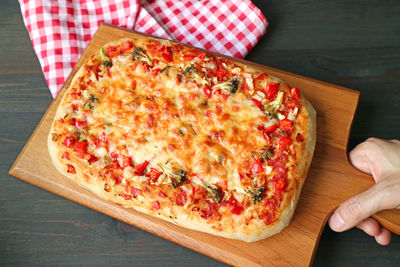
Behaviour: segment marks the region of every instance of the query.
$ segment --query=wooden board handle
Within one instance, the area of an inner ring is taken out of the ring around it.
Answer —
[[[375,218],[382,226],[383,226],[393,233],[400,235],[400,209],[392,209],[390,210],[386,210],[379,212],[371,217]],[[357,192],[361,192],[371,187],[375,184],[373,177],[360,171],[351,165],[349,172],[346,172],[346,176],[351,179],[353,183],[350,187],[357,188]]]
[[[373,216],[380,224],[390,231],[398,235],[400,235],[400,210],[398,209],[394,209],[390,210],[385,210],[378,213]]]

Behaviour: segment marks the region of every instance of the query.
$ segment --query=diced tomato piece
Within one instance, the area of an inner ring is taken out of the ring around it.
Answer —
[[[115,169],[121,169],[121,166],[120,166],[118,161],[116,160],[115,159],[112,163],[112,168]]]
[[[98,159],[95,155],[90,155],[90,158],[88,160],[89,163],[93,163],[99,160]]]
[[[166,198],[167,196],[164,192],[160,191],[158,195],[158,196],[162,198]]]
[[[80,92],[78,93],[72,93],[70,94],[72,99],[76,100],[80,99],[81,93]]]
[[[79,105],[73,104],[72,103],[71,108],[72,110],[77,111],[79,107],[77,106]]]
[[[224,93],[221,93],[221,95],[224,101],[226,101],[228,99],[229,95]]]
[[[206,98],[211,98],[212,94],[211,88],[207,86],[204,86],[203,89],[204,94],[208,97]]]
[[[231,209],[231,213],[236,215],[240,215],[244,209],[244,208],[237,205],[235,206]]]
[[[67,173],[76,174],[76,171],[74,166],[70,164],[67,164]]]
[[[292,139],[285,137],[281,137],[279,140],[279,144],[285,148],[286,147],[290,145],[291,145],[292,141]]]
[[[218,205],[219,204],[213,203],[208,203],[207,208],[208,209],[202,209],[198,212],[200,212],[200,216],[204,219],[207,219],[215,216],[219,216],[218,209],[217,211]]]
[[[183,60],[187,60],[188,61],[193,59],[194,57],[194,55],[188,54],[184,54],[182,57]]]
[[[80,129],[86,126],[87,122],[86,121],[76,120],[75,123],[75,127]]]
[[[64,140],[64,144],[66,147],[70,147],[73,146],[76,140],[74,138],[70,137],[66,137]]]
[[[255,79],[260,80],[264,80],[268,78],[267,74],[265,73],[261,73],[260,75],[255,78]]]
[[[68,124],[72,126],[75,126],[76,122],[76,119],[75,118],[72,118],[68,119]]]
[[[110,46],[108,47],[107,48],[107,55],[108,57],[112,57],[115,51],[116,53],[117,49],[115,46]]]
[[[286,181],[283,177],[282,179],[280,179],[276,181],[274,186],[275,188],[275,190],[283,190],[281,189],[285,188],[286,184]]]
[[[150,168],[150,170],[146,176],[150,178],[153,182],[156,182],[161,174],[162,174],[162,172],[154,168]]]
[[[158,210],[160,209],[160,205],[158,201],[153,201],[152,204],[152,210],[155,210],[153,211]]]
[[[300,96],[299,88],[297,86],[295,87],[290,90],[291,92],[292,98],[295,100],[297,100]]]
[[[122,159],[122,167],[124,168],[128,167],[133,166],[132,163],[132,158],[130,157],[126,157],[125,155]]]
[[[125,194],[123,193],[118,194],[126,200],[128,200],[132,199],[132,195]]]
[[[138,195],[142,193],[142,190],[137,188],[131,188],[131,192],[134,198],[135,196],[135,199]]]
[[[287,119],[284,119],[280,121],[279,126],[280,129],[286,132],[290,132],[293,131],[293,125],[292,121],[291,121]]]
[[[267,134],[274,132],[277,128],[277,125],[275,124],[272,125],[268,127],[269,128],[264,129],[264,133],[268,133]]]
[[[162,46],[157,40],[157,44],[151,44],[147,45],[148,50],[154,53],[160,52],[162,51],[164,46]]]
[[[217,72],[216,73],[217,77],[221,79],[221,78],[225,77],[225,76],[227,73],[228,72],[224,69],[219,69],[215,71]]]
[[[221,206],[225,206],[223,207],[229,206],[230,206],[230,205],[229,201],[222,200],[219,204]]]
[[[150,162],[146,161],[142,163],[135,166],[134,169],[134,173],[137,175],[143,175],[144,173],[144,171],[149,163]]]
[[[201,53],[197,53],[197,57],[201,59],[205,59],[203,58],[207,55],[206,54],[205,52],[199,52]]]
[[[260,158],[254,160],[252,165],[251,172],[255,174],[264,172],[264,167],[263,169],[262,163]]]
[[[122,179],[121,175],[115,173],[114,172],[112,176],[115,182],[115,184],[119,184],[121,183],[123,179]]]
[[[64,152],[61,158],[63,159],[70,160],[69,153],[68,152]]]
[[[118,153],[116,151],[112,151],[114,152],[110,153],[111,158],[116,159],[119,157]]]
[[[299,132],[296,137],[296,141],[299,142],[305,141],[304,140],[304,138]]]
[[[76,142],[74,147],[74,151],[80,153],[86,153],[87,151],[88,143],[87,141],[83,141],[81,142]]]
[[[205,115],[209,118],[213,117],[212,116],[212,111],[211,110],[207,110],[205,113]]]
[[[187,200],[187,197],[185,192],[183,191],[179,192],[181,193],[175,193],[175,201],[176,205],[182,206],[186,204]]]
[[[167,52],[162,53],[162,58],[167,62],[172,62],[173,60],[173,55],[172,51],[168,50],[167,51]]]
[[[153,77],[157,76],[160,70],[159,68],[154,68],[156,69],[153,69],[151,74]]]
[[[274,220],[274,213],[272,212],[267,212],[265,215],[264,223],[267,225],[270,225]]]
[[[120,51],[123,53],[127,51],[132,48],[132,44],[131,41],[127,40],[121,45]]]
[[[268,99],[274,98],[277,93],[278,92],[280,83],[269,83],[267,86],[266,91],[266,95]]]
[[[252,100],[254,104],[262,110],[264,110],[264,108],[261,102],[258,100],[254,98],[250,99]]]
[[[219,203],[219,205],[224,206],[233,206],[231,207],[237,206],[237,201],[233,195],[231,195],[230,199],[226,201],[224,200]]]

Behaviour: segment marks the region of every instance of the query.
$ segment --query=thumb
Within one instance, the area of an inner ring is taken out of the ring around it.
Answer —
[[[329,224],[332,230],[339,232],[345,231],[357,225],[365,219],[384,209],[388,209],[396,207],[398,204],[398,185],[393,186],[394,180],[389,178],[388,180],[377,184],[365,191],[351,198],[342,204],[332,215],[329,220]],[[397,186],[397,190],[392,190],[396,188]]]

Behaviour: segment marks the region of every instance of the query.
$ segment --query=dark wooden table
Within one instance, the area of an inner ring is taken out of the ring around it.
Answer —
[[[153,265],[218,266],[224,264],[67,200],[25,183],[8,175],[9,169],[52,100],[22,20],[17,0],[2,0],[0,4],[0,219],[0,266],[53,266],[57,265],[72,266],[76,265],[91,266],[134,266]],[[400,138],[400,1],[350,1],[346,0],[326,1],[285,1],[281,0],[269,1],[254,1],[271,23],[268,32],[247,58],[252,61],[362,91],[360,103],[350,140],[350,149],[370,136],[385,138]],[[391,245],[384,247],[377,245],[373,239],[356,229],[343,233],[333,233],[327,226],[323,233],[314,263],[315,266],[400,266],[400,236],[394,236]]]

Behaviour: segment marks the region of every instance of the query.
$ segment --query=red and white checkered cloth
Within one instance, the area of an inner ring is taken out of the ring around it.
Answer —
[[[147,33],[156,36],[174,40],[194,46],[236,57],[244,57],[255,45],[265,32],[268,24],[263,14],[250,0],[183,0],[179,1],[165,0],[111,0],[107,1],[95,0],[19,0],[24,21],[35,51],[38,57],[47,82],[53,97],[55,97],[76,63],[79,57],[102,22]]]

